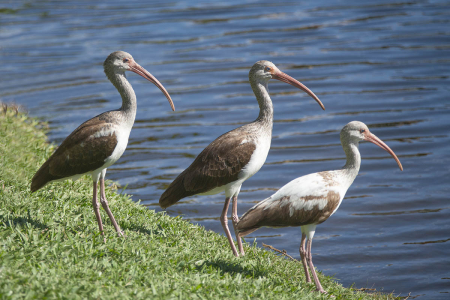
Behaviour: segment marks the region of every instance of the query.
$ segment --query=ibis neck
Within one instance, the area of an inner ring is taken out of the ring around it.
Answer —
[[[124,73],[115,73],[111,75],[107,74],[109,79],[119,92],[122,98],[122,106],[120,109],[127,122],[133,124],[136,114],[137,107],[136,96],[134,91],[131,85],[127,79]]]
[[[342,144],[344,151],[345,151],[347,160],[345,166],[342,168],[354,179],[357,175],[359,171],[361,162],[361,158],[360,153],[358,148],[359,144],[358,142],[354,142],[346,143],[342,142]]]
[[[256,122],[260,122],[271,129],[273,125],[273,106],[272,101],[269,94],[268,85],[268,81],[262,82],[257,81],[255,82],[251,82],[251,86],[257,99],[259,106],[260,110],[258,118],[257,117]]]

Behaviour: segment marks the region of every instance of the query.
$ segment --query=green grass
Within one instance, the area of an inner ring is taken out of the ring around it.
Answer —
[[[112,187],[107,188],[107,196],[111,209],[128,238],[118,238],[107,216],[101,209],[107,242],[100,236],[91,205],[91,177],[84,177],[75,182],[67,181],[49,185],[33,194],[29,192],[30,181],[34,173],[55,148],[46,142],[45,125],[22,114],[9,111],[5,114],[0,111],[0,299],[162,299],[329,299],[329,296],[314,292],[315,284],[305,284],[301,265],[254,246],[246,245],[246,257],[237,259],[233,256],[225,237],[188,222],[179,217],[174,218],[133,203],[129,196],[116,193]],[[372,295],[342,287],[331,278],[319,274],[323,287],[338,299],[395,299],[392,295]]]

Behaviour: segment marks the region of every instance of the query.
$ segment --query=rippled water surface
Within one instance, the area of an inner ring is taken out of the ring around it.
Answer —
[[[121,49],[131,53],[137,61],[159,79],[171,94],[177,109],[174,114],[159,90],[134,73],[128,76],[138,96],[138,112],[127,150],[122,158],[108,170],[108,178],[118,181],[135,200],[142,199],[142,204],[159,211],[158,200],[165,187],[187,166],[204,147],[221,134],[255,119],[258,114],[258,106],[248,82],[248,69],[258,60],[265,59],[273,62],[282,70],[303,82],[319,96],[327,108],[325,112],[306,94],[282,82],[270,82],[270,89],[275,110],[272,146],[265,164],[257,174],[245,182],[239,195],[239,215],[294,178],[314,172],[339,168],[345,163],[338,132],[349,120],[363,121],[396,152],[406,170],[401,173],[390,155],[372,144],[362,142],[360,149],[363,158],[360,172],[337,213],[317,228],[313,251],[315,265],[327,275],[335,275],[344,286],[367,287],[406,295],[410,292],[420,299],[450,299],[450,220],[449,216],[450,126],[449,76],[450,70],[450,1],[230,1],[206,3],[193,1],[50,1],[28,2],[15,0],[0,3],[0,99],[6,102],[14,101],[27,107],[31,115],[45,118],[51,125],[50,139],[57,144],[83,121],[104,111],[121,107],[119,94],[104,76],[102,64],[109,52]],[[223,205],[224,195],[190,197],[167,210],[170,215],[178,215],[223,234],[219,219]],[[249,236],[248,242],[266,243],[299,257],[300,228],[260,229]]]

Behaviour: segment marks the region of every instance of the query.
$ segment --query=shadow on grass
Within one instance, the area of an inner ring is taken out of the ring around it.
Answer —
[[[123,224],[122,227],[119,223],[119,226],[121,226],[122,230],[127,230],[134,231],[137,233],[142,233],[148,235],[165,236],[164,231],[164,230],[159,224],[157,228],[153,229],[144,228],[142,225],[136,224]]]
[[[226,273],[233,275],[239,273],[245,277],[252,277],[256,278],[266,276],[266,272],[261,271],[258,267],[252,268],[243,267],[238,263],[232,263],[228,261],[219,259],[219,260],[208,261],[204,261],[201,265],[196,266],[197,270],[200,271],[210,268],[215,269],[219,269],[222,276]]]
[[[0,216],[0,223],[4,223],[7,227],[19,226],[23,226],[27,224],[29,224],[36,228],[43,230],[48,228],[48,226],[38,221],[34,220],[30,217],[13,217],[13,218],[6,216]]]

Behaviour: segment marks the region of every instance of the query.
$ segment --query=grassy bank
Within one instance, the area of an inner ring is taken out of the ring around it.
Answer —
[[[47,143],[43,124],[22,114],[16,115],[12,110],[5,114],[0,111],[0,299],[28,298],[49,299],[57,298],[66,299],[90,298],[103,299],[126,299],[130,298],[157,299],[328,299],[328,296],[312,292],[315,288],[314,284],[305,284],[301,265],[256,247],[246,247],[247,255],[243,258],[234,258],[225,237],[183,220],[155,212],[132,202],[129,196],[116,193],[111,187],[106,189],[109,204],[119,224],[127,235],[126,239],[117,237],[106,214],[101,210],[106,232],[107,244],[100,236],[91,205],[91,180],[87,176],[75,182],[68,181],[50,185],[33,194],[29,192],[30,180],[34,173],[55,148]],[[344,288],[328,277],[320,276],[323,287],[338,299],[394,299],[386,295],[371,295]]]

